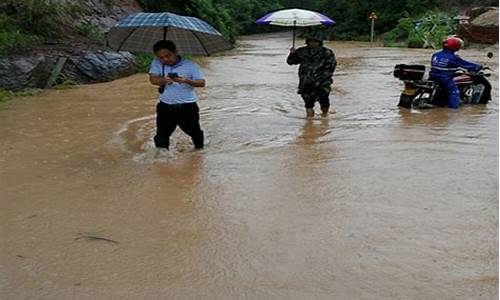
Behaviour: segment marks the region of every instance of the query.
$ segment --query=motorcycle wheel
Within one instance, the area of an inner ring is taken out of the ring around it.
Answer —
[[[477,90],[474,96],[474,100],[477,100],[476,104],[487,104],[491,97],[490,95],[487,95],[486,91],[485,93],[486,88],[483,84],[479,84],[475,86]]]
[[[472,85],[467,85],[463,87],[459,87],[460,96],[461,104],[475,104],[477,103],[474,98],[474,86]]]
[[[436,107],[433,103],[432,105],[433,98],[431,93],[426,91],[427,92],[420,92],[416,94],[413,98],[412,102],[412,106],[413,108],[422,109],[428,109]]]

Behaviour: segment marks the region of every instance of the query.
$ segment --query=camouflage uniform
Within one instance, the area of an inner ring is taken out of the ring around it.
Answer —
[[[290,65],[300,64],[299,71],[299,83],[298,92],[302,97],[305,103],[306,108],[313,108],[316,101],[319,101],[322,108],[326,108],[330,106],[328,97],[331,90],[331,85],[333,81],[332,77],[337,63],[333,51],[322,46],[318,48],[314,48],[307,46],[298,49],[289,55],[286,62]]]

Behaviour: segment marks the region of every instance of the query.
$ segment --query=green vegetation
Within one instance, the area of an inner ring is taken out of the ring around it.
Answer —
[[[383,38],[387,45],[411,46],[433,46],[442,34],[454,33],[454,27],[448,22],[456,23],[451,17],[457,12],[455,8],[477,5],[491,5],[498,6],[498,2],[490,0],[446,0],[442,1],[434,0],[379,0],[375,1],[355,0],[253,0],[201,0],[179,1],[155,0],[138,0],[146,11],[170,11],[176,13],[200,17],[214,26],[227,38],[233,41],[237,35],[278,30],[276,27],[255,25],[254,21],[259,17],[270,11],[284,8],[297,7],[318,11],[334,18],[338,22],[336,26],[329,28],[320,28],[328,39],[353,40],[368,41],[370,34],[370,22],[367,18],[371,12],[377,13],[376,30],[377,35],[390,31],[392,32]],[[412,32],[413,22],[421,22],[425,28]],[[432,22],[436,22],[437,28],[429,28],[425,26],[433,27]],[[448,13],[437,13],[431,11],[439,11]]]
[[[401,0],[397,1],[387,0],[372,1],[350,0],[338,0],[336,1],[322,1],[321,10],[335,19],[338,25],[332,28],[326,30],[330,38],[336,39],[349,40],[357,39],[368,41],[370,34],[370,22],[367,18],[371,12],[375,12],[379,18],[376,21],[376,32],[380,33],[388,31],[395,27],[401,18],[421,15],[432,7],[436,7],[438,1],[432,0],[421,0],[417,1],[411,0]]]
[[[73,81],[69,80],[61,80],[63,81],[59,82],[52,87],[52,89],[59,90],[64,90],[71,89],[77,86],[78,84]]]
[[[457,28],[456,21],[452,18],[457,14],[449,14],[441,12],[429,12],[419,18],[405,18],[401,19],[395,28],[383,35],[384,46],[397,46],[415,48],[440,48],[442,39],[446,36],[450,35],[456,32]]]
[[[284,7],[280,0],[202,0],[180,1],[150,0],[140,0],[138,1],[146,11],[154,12],[163,11],[167,11],[184,15],[192,15],[200,18],[206,21],[216,28],[229,40],[234,42],[236,36],[240,34],[256,33],[259,29],[254,23],[255,19],[269,11],[275,10]]]
[[[84,21],[80,23],[75,26],[76,32],[77,32],[83,36],[88,38],[91,41],[97,44],[104,44],[105,39],[105,35],[103,31],[97,26],[88,21]]]
[[[257,18],[270,11],[286,8],[297,7],[318,11],[334,18],[337,22],[336,26],[329,28],[313,28],[324,32],[328,39],[355,40],[368,40],[370,35],[370,22],[367,16],[374,11],[378,16],[375,29],[378,37],[385,33],[383,40],[386,45],[418,47],[434,47],[441,36],[454,32],[455,21],[450,18],[456,13],[456,8],[478,5],[486,6],[491,5],[498,6],[497,0],[378,0],[374,1],[356,0],[194,0],[185,1],[165,0],[137,0],[146,11],[153,12],[166,11],[199,17],[213,25],[230,41],[234,41],[237,35],[282,30],[282,28],[271,26],[260,26],[253,23]],[[0,55],[29,49],[33,46],[41,42],[72,38],[83,39],[99,45],[104,45],[104,34],[98,27],[87,21],[77,22],[82,12],[80,1],[56,0],[3,0],[0,6]],[[110,6],[111,0],[101,0]]]
[[[3,54],[16,51],[21,49],[25,49],[30,47],[34,43],[39,42],[39,37],[33,34],[28,33],[23,30],[19,27],[18,22],[13,18],[6,15],[0,14],[0,54]]]
[[[149,70],[151,63],[155,57],[154,54],[139,53],[135,55],[135,61],[137,65],[138,68],[138,72],[143,73],[147,73]]]
[[[104,39],[104,35],[98,28],[86,23],[75,25],[74,20],[81,13],[81,9],[77,2],[73,2],[60,0],[8,0],[0,5],[0,55],[5,54],[28,50],[37,45],[45,41],[52,41],[60,39],[65,39],[78,34],[87,38],[92,42],[97,43],[103,43]]]
[[[418,17],[430,9],[437,7],[438,0],[402,0],[398,1],[388,0],[369,1],[357,0],[318,0],[314,1],[304,0],[193,0],[174,5],[173,1],[157,0],[140,0],[140,2],[147,11],[172,11],[177,13],[194,15],[205,20],[217,28],[227,37],[232,40],[239,34],[246,34],[271,30],[272,26],[259,26],[254,24],[254,20],[270,11],[290,7],[299,7],[321,12],[335,19],[338,25],[324,30],[326,37],[333,39],[356,40],[369,40],[370,28],[368,18],[369,13],[374,11],[378,14],[377,27],[378,32],[387,32],[397,25],[399,19],[409,17]]]
[[[3,103],[8,101],[14,98],[14,92],[2,89],[0,89],[0,103]]]
[[[18,31],[14,31],[8,32],[0,28],[0,55],[3,54],[11,53],[15,52],[19,50],[29,49],[31,46],[39,41],[38,37]]]
[[[64,33],[66,26],[67,25],[71,24],[72,16],[75,12],[75,6],[59,0],[35,0],[27,1],[21,1],[21,7],[14,17],[18,19],[18,24],[20,28],[26,32],[42,37],[50,38],[54,38]]]
[[[17,97],[20,97],[33,96],[37,94],[42,90],[38,89],[28,89],[21,91],[15,92],[3,89],[0,89],[0,105],[3,105],[7,103],[11,100]]]

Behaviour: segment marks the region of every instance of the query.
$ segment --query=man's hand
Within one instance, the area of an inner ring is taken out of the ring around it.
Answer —
[[[290,53],[292,53],[296,52],[296,50],[293,46],[291,49],[290,47]]]
[[[172,79],[168,77],[164,77],[153,75],[150,74],[150,83],[157,86],[164,86],[169,85],[173,83],[173,81]]]
[[[165,86],[166,85],[171,85],[174,81],[173,79],[167,76],[163,78]]]
[[[193,87],[205,87],[205,81],[204,79],[194,80],[188,78],[182,77],[177,77],[172,80],[175,82],[180,83],[187,84]]]
[[[183,77],[177,77],[170,80],[174,80],[172,81],[179,83],[191,84],[188,82],[191,81],[187,78]]]

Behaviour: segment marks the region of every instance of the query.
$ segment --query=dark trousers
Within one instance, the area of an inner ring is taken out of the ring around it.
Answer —
[[[199,120],[199,109],[196,103],[191,103],[171,105],[160,102],[157,105],[157,116],[156,120],[157,128],[157,132],[154,138],[155,146],[161,148],[169,148],[169,142],[171,134],[172,134],[178,125],[181,129],[181,130],[191,137],[195,147],[198,149],[203,148],[204,140],[204,134],[200,127]]]
[[[459,107],[460,101],[460,95],[459,90],[456,84],[453,79],[453,77],[436,77],[430,76],[429,79],[436,82],[443,88],[447,91],[448,97],[448,106],[451,108],[456,109]]]
[[[317,87],[306,92],[302,92],[301,95],[303,99],[305,104],[305,108],[314,108],[315,102],[319,102],[322,109],[323,108],[330,108],[329,91],[324,89],[325,88]]]

